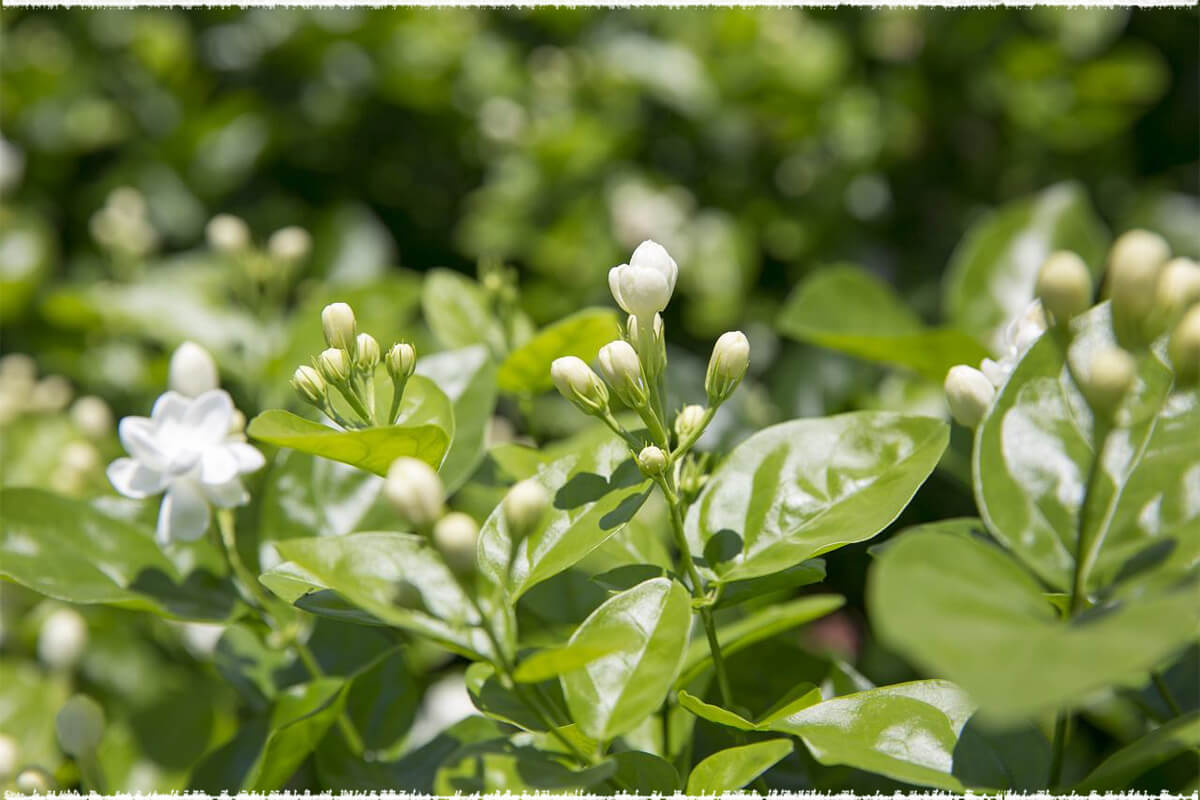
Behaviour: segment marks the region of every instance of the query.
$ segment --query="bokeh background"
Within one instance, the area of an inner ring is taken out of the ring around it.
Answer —
[[[715,335],[742,326],[755,344],[755,382],[742,411],[742,431],[777,419],[863,407],[921,407],[943,414],[936,386],[780,336],[773,323],[794,285],[827,264],[854,262],[893,286],[924,321],[941,321],[944,273],[964,235],[986,212],[1065,183],[1095,223],[1113,231],[1145,225],[1167,236],[1177,254],[1200,257],[1200,74],[1197,9],[753,10],[742,9],[4,10],[0,14],[0,349],[34,359],[6,359],[0,382],[3,482],[88,496],[107,492],[102,465],[118,453],[110,419],[145,410],[164,386],[168,353],[184,339],[199,341],[217,356],[226,383],[247,413],[290,400],[285,378],[307,349],[291,346],[323,302],[356,292],[376,298],[375,314],[427,352],[439,346],[420,318],[420,273],[443,266],[472,275],[500,264],[518,270],[521,308],[539,325],[586,305],[610,305],[605,274],[646,237],[663,242],[681,265],[679,289],[666,319],[674,353],[704,357]],[[36,724],[53,762],[50,706],[72,680],[128,710],[129,747],[111,755],[130,789],[187,785],[185,766],[234,723],[233,705],[203,662],[204,637],[114,611],[88,609],[89,653],[66,684],[37,650],[38,632],[58,607],[5,585],[0,686],[26,699],[0,708],[0,729]],[[220,211],[244,217],[260,242],[287,225],[310,231],[313,252],[267,282],[239,273],[204,243],[205,224]],[[903,679],[909,668],[873,648],[862,607],[865,545],[831,559],[829,588],[851,597],[849,610],[815,634],[877,681]],[[973,512],[960,467],[941,470],[905,517],[911,522]],[[167,722],[208,732],[168,748],[153,733]],[[437,665],[410,677],[415,699],[441,678]],[[182,701],[187,689],[210,706],[207,711]]]

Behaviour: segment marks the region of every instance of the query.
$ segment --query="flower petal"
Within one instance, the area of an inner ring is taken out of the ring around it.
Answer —
[[[236,477],[238,473],[238,461],[234,454],[226,446],[213,446],[205,449],[200,460],[200,481],[207,485],[223,484]]]
[[[204,495],[192,481],[176,481],[169,488],[160,508],[156,533],[156,538],[160,545],[164,545],[171,541],[191,541],[201,538],[209,526],[211,511]]]
[[[190,428],[197,442],[217,444],[226,438],[231,426],[234,408],[228,392],[218,389],[203,393],[192,401],[183,419],[183,424]]]
[[[249,501],[249,495],[239,479],[235,478],[225,483],[216,485],[208,484],[204,485],[204,492],[210,502],[220,508],[228,508],[243,505]]]
[[[237,461],[239,473],[253,472],[265,466],[265,458],[258,449],[244,442],[230,442],[225,445],[231,452]]]
[[[174,391],[166,391],[156,400],[151,413],[151,418],[157,425],[169,421],[180,422],[182,421],[191,402],[190,399]]]
[[[135,499],[142,499],[162,492],[166,485],[165,476],[160,472],[150,469],[132,458],[119,458],[109,465],[106,472],[109,481],[120,494]]]
[[[639,317],[651,317],[665,308],[670,299],[672,291],[665,277],[658,270],[646,268],[629,268],[620,275],[621,295],[625,302],[625,307],[628,312]]]
[[[618,266],[611,268],[608,274],[608,278],[610,290],[614,298],[620,307],[628,313],[631,313],[624,301],[621,294],[620,283],[622,271],[629,267],[623,264]]]
[[[118,432],[121,443],[132,457],[152,469],[160,469],[165,465],[166,457],[157,443],[154,424],[148,417],[124,417],[119,423]]]

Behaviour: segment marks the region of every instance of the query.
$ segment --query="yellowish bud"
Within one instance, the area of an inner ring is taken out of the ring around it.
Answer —
[[[336,348],[344,350],[353,355],[356,347],[356,320],[352,308],[344,302],[338,302],[326,305],[321,314],[323,331],[327,345],[331,348]]]
[[[1051,255],[1043,265],[1038,275],[1035,292],[1042,305],[1051,315],[1056,324],[1062,325],[1091,306],[1093,289],[1091,275],[1087,266],[1077,254],[1067,251],[1059,251]]]

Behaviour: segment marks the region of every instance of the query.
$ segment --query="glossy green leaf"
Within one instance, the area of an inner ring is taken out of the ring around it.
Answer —
[[[686,520],[689,539],[697,552],[702,552],[721,582],[750,579],[780,571],[841,546],[871,538],[895,519],[936,465],[948,441],[948,426],[940,420],[881,412],[857,412],[819,419],[801,419],[768,427],[739,444],[709,480]]]
[[[1109,756],[1072,790],[1078,793],[1115,791],[1128,788],[1132,781],[1150,769],[1182,753],[1200,751],[1200,712],[1194,711],[1171,720],[1153,730]]]
[[[0,551],[0,575],[47,596],[74,603],[96,603],[150,611],[166,616],[199,620],[225,620],[233,614],[238,603],[235,589],[206,566],[184,571],[155,544],[154,532],[108,515],[87,504],[41,490],[13,488],[0,491]]]
[[[996,791],[1033,792],[1041,790],[1046,786],[1051,757],[1051,743],[1035,722],[1019,726],[996,729],[980,722],[980,715],[975,715],[961,731],[955,751],[953,773],[965,786],[981,791]]]
[[[809,276],[792,292],[776,324],[785,335],[860,358],[906,368],[940,384],[951,366],[962,363],[978,363],[988,352],[967,334],[953,328],[929,329],[890,286],[860,267],[844,264],[823,269]]]
[[[434,794],[447,795],[499,792],[522,792],[530,790],[553,790],[586,789],[601,783],[616,773],[616,763],[606,761],[583,769],[572,768],[559,756],[529,747],[516,745],[506,740],[493,740],[463,747],[449,758],[439,767],[434,783]]]
[[[296,605],[308,593],[330,589],[383,622],[424,635],[445,646],[478,659],[491,650],[483,632],[470,626],[478,623],[478,616],[454,577],[424,537],[395,532],[367,532],[335,537],[296,539],[278,542],[275,547],[284,561],[260,576],[263,583],[283,599]]]
[[[686,691],[682,690],[677,694],[680,706],[699,718],[720,725],[743,731],[755,731],[759,728],[756,723],[735,712],[716,705],[707,703]]]
[[[978,507],[991,532],[1054,589],[1067,592],[1072,582],[1081,505],[1096,446],[1090,411],[1066,370],[1066,352],[1057,336],[1045,334],[1024,356],[976,432],[973,466]],[[1170,562],[1187,566],[1200,554],[1200,486],[1191,477],[1200,466],[1200,389],[1172,389],[1172,373],[1154,352],[1141,359],[1137,380],[1118,418],[1122,425],[1110,437],[1101,458],[1086,514],[1092,525],[1088,538],[1094,545],[1088,588],[1093,591],[1112,581],[1128,561],[1151,546],[1173,539]],[[1094,353],[1113,344],[1107,303],[1074,320],[1075,335],[1069,357],[1077,369],[1085,368]]]
[[[465,682],[472,701],[476,708],[487,717],[533,732],[548,731],[547,722],[530,705],[527,698],[535,695],[549,710],[551,721],[560,721],[566,718],[566,709],[559,686],[555,681],[542,682],[538,685],[518,689],[500,678],[491,663],[477,662],[469,666],[465,674]]]
[[[625,751],[611,755],[610,760],[616,763],[617,768],[611,780],[615,785],[630,787],[640,795],[651,795],[656,793],[669,796],[681,788],[677,770],[670,762],[654,754],[638,751]]]
[[[1150,594],[1065,621],[1046,597],[1043,586],[1006,552],[986,542],[945,533],[917,531],[904,535],[878,559],[871,578],[869,600],[876,629],[884,640],[919,664],[960,684],[990,717],[1006,720],[1022,719],[1077,702],[1097,690],[1115,684],[1141,685],[1152,666],[1194,638],[1197,626],[1195,609],[1200,607],[1200,587],[1194,581],[1172,591]]]
[[[587,362],[594,360],[601,347],[619,337],[620,331],[616,313],[610,309],[595,308],[582,310],[546,327],[528,342],[510,353],[501,365],[497,377],[498,386],[502,391],[513,394],[534,394],[549,390],[554,386],[550,376],[550,365],[558,357],[576,356]]]
[[[436,268],[426,272],[421,301],[424,318],[437,338],[446,348],[453,349],[483,344],[494,354],[503,354],[506,348],[503,329],[493,313],[484,291],[477,283],[450,269]]]
[[[570,640],[570,645],[585,646],[595,642],[607,644],[617,638],[624,643],[621,650],[593,661],[583,669],[564,675],[561,680],[568,707],[572,717],[589,736],[603,741],[632,730],[661,705],[677,673],[688,637],[691,619],[690,599],[686,590],[679,584],[667,578],[655,578],[612,597],[593,612],[579,627]]]
[[[687,784],[687,795],[695,795],[738,790],[747,785],[791,753],[793,749],[792,741],[785,739],[774,739],[719,751],[703,760],[693,768]]]
[[[783,697],[752,721],[738,713],[706,702],[684,690],[680,690],[678,694],[679,704],[695,716],[713,723],[745,731],[761,731],[768,730],[773,722],[822,701],[821,690],[811,683],[803,682],[795,686]]]
[[[973,710],[964,692],[948,681],[930,680],[891,685],[827,700],[771,722],[770,730],[798,736],[817,760],[824,765],[844,765],[879,774],[907,783],[958,792],[964,787],[951,773],[957,739]]]
[[[809,560],[772,574],[743,581],[734,581],[723,585],[720,595],[714,605],[715,609],[734,607],[742,603],[777,592],[782,592],[823,581],[826,576],[825,561],[819,558]]]
[[[1074,183],[1058,183],[1033,196],[1011,203],[984,216],[969,229],[952,256],[946,273],[944,302],[951,321],[959,328],[977,337],[995,350],[999,349],[997,336],[1008,321],[1019,317],[1033,298],[1037,273],[1047,256],[1057,250],[1069,250],[1079,254],[1098,278],[1109,242],[1108,231],[1093,210],[1083,187]]]
[[[479,541],[480,570],[495,584],[508,586],[513,596],[519,596],[536,584],[572,566],[620,529],[636,512],[646,497],[650,485],[633,462],[624,443],[610,435],[602,439],[590,437],[566,454],[541,468],[534,479],[547,489],[552,503],[538,526],[517,548],[510,572],[508,566],[511,541],[502,509],[499,505],[482,525]]]
[[[466,482],[485,457],[486,432],[496,405],[496,367],[486,347],[476,346],[437,354],[420,359],[417,365],[417,374],[429,378],[443,391],[453,405],[453,417],[455,424],[452,442],[439,470],[448,494]]]
[[[822,617],[841,607],[845,603],[844,598],[838,595],[810,595],[787,602],[758,609],[740,620],[720,626],[716,631],[723,655],[728,656],[754,644],[784,631]],[[689,644],[676,686],[685,686],[711,666],[711,653],[706,639],[698,638]]]
[[[299,451],[287,450],[279,453],[273,462],[263,489],[259,509],[259,536],[264,541],[325,535],[343,535],[360,529],[370,515],[384,504],[381,495],[383,479],[379,476],[344,463],[310,455]]]
[[[513,677],[519,682],[541,682],[585,667],[593,661],[623,649],[623,642],[618,635],[605,640],[595,636],[586,641],[538,651],[525,658],[516,667]]]

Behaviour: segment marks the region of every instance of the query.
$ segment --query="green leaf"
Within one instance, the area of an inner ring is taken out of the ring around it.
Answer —
[[[492,652],[483,632],[473,627],[480,619],[452,574],[424,536],[391,532],[366,532],[342,536],[286,540],[275,545],[283,562],[261,575],[261,582],[286,601],[298,605],[308,593],[330,589],[384,623],[423,635],[471,658],[484,658]]]
[[[945,306],[955,326],[988,343],[997,353],[1000,348],[996,336],[1007,322],[1020,316],[1033,298],[1037,273],[1047,256],[1058,250],[1068,250],[1078,253],[1092,270],[1093,278],[1098,278],[1109,243],[1109,233],[1094,211],[1082,186],[1070,182],[1056,184],[1031,197],[1011,203],[984,216],[970,228],[951,257],[945,280]]]
[[[381,475],[385,475],[393,460],[402,457],[418,458],[436,469],[442,464],[454,432],[453,411],[449,400],[434,383],[426,378],[414,375],[407,384],[397,424],[356,430],[344,430],[302,418],[284,410],[267,410],[251,421],[247,431],[250,436],[260,441],[341,462]],[[382,406],[385,402],[381,396],[376,402]]]
[[[677,673],[687,640],[691,619],[690,598],[681,585],[667,578],[655,578],[614,596],[599,607],[582,623],[570,640],[571,646],[587,646],[597,642],[606,644],[616,638],[624,643],[621,650],[593,661],[583,669],[563,675],[561,679],[565,697],[572,717],[590,737],[607,740],[633,729],[659,708]]]
[[[781,632],[824,616],[841,607],[845,602],[843,596],[827,594],[806,596],[788,602],[762,608],[737,621],[718,627],[717,634],[722,652],[726,657]],[[686,652],[677,685],[681,687],[688,684],[711,666],[711,652],[706,639],[697,639],[691,642]]]
[[[259,509],[258,529],[261,541],[329,535],[343,535],[361,528],[363,522],[384,504],[381,497],[383,478],[344,463],[289,450],[280,452],[274,459],[263,489]]]
[[[1097,446],[1089,408],[1068,374],[1062,341],[1047,333],[1026,353],[976,432],[973,466],[978,507],[991,532],[1054,589],[1067,592],[1072,584],[1082,499]],[[1109,584],[1131,560],[1151,547],[1173,539],[1169,562],[1184,568],[1200,555],[1200,487],[1189,477],[1200,467],[1200,390],[1172,388],[1172,374],[1155,350],[1139,359],[1138,378],[1119,414],[1120,426],[1109,439],[1101,458],[1085,515],[1092,525],[1087,540],[1095,544],[1087,588],[1092,592]],[[1110,310],[1107,302],[1073,321],[1074,337],[1068,354],[1076,369],[1084,369],[1095,352],[1113,345]]]
[[[417,374],[428,378],[436,383],[453,404],[453,417],[455,424],[452,442],[439,471],[447,492],[451,493],[467,481],[484,458],[487,428],[491,420],[496,404],[496,367],[485,347],[478,346],[435,354],[424,358],[417,363]]]
[[[770,730],[795,735],[803,741],[816,760],[825,765],[844,765],[879,774],[907,783],[957,792],[964,790],[961,784],[951,773],[954,751],[958,737],[973,710],[964,692],[947,681],[929,680],[887,686],[827,700],[771,722]]]
[[[485,293],[477,283],[454,271],[436,267],[426,273],[421,302],[425,319],[437,338],[446,348],[453,349],[483,344],[494,354],[503,354],[506,349],[505,336],[501,325],[493,313]]]
[[[447,795],[536,790],[586,789],[610,778],[616,771],[616,764],[609,760],[584,769],[575,769],[566,765],[559,756],[525,746],[517,746],[506,740],[493,740],[464,747],[445,760],[438,770],[433,789],[435,795]]]
[[[745,731],[761,731],[768,730],[773,722],[822,701],[821,690],[811,683],[803,682],[793,687],[788,693],[753,721],[735,712],[703,701],[685,690],[679,690],[678,697],[680,705],[696,716],[713,723]]]
[[[525,658],[516,668],[513,676],[516,681],[526,683],[544,681],[585,667],[593,661],[623,649],[623,641],[616,635],[606,640],[596,637],[588,641],[538,651]]]
[[[1010,722],[1066,706],[1102,688],[1116,684],[1142,685],[1149,668],[1195,637],[1195,609],[1200,606],[1200,589],[1196,581],[1170,592],[1150,594],[1065,621],[1044,594],[1044,587],[1007,553],[989,543],[950,534],[918,530],[902,536],[877,561],[870,580],[869,602],[875,627],[884,641],[933,673],[943,675],[961,685],[990,717]]]
[[[551,363],[558,357],[576,356],[587,362],[594,360],[601,347],[619,337],[620,331],[616,313],[610,309],[595,308],[582,310],[544,328],[532,339],[509,354],[500,367],[497,378],[500,390],[512,394],[534,394],[546,391],[553,387],[550,371]]]
[[[889,286],[862,268],[848,263],[825,268],[809,276],[792,292],[776,324],[784,335],[864,359],[907,368],[940,384],[951,367],[961,363],[977,363],[989,353],[965,333],[953,328],[928,329]]]
[[[507,586],[514,597],[518,597],[534,585],[572,566],[619,530],[640,508],[649,491],[650,484],[638,470],[624,443],[610,435],[602,439],[590,437],[566,454],[541,468],[534,479],[546,489],[553,501],[539,525],[517,548],[510,573],[508,567],[511,540],[502,507],[498,505],[482,526],[479,541],[479,560],[481,572],[497,585]]]
[[[714,605],[714,609],[730,608],[745,602],[777,592],[781,592],[823,581],[826,576],[825,563],[823,559],[812,559],[772,574],[743,581],[736,581],[724,584],[719,597]]]
[[[857,412],[825,418],[795,420],[766,428],[740,444],[709,480],[686,520],[688,535],[694,550],[702,552],[721,582],[749,579],[778,572],[841,546],[871,538],[895,519],[936,465],[948,441],[948,426],[940,420],[881,412]]]
[[[785,739],[774,739],[719,751],[700,762],[692,771],[687,784],[687,795],[695,795],[739,790],[744,787],[791,753],[793,749],[792,741]]]
[[[639,751],[624,751],[613,755],[610,759],[618,766],[611,780],[616,784],[631,787],[638,794],[643,796],[655,794],[670,795],[680,789],[679,775],[674,766],[668,761],[659,756]]]
[[[0,732],[19,744],[20,766],[24,764],[36,764],[48,769],[55,769],[64,758],[58,744],[54,716],[71,694],[72,689],[65,674],[45,674],[33,660],[19,660],[10,656],[0,661]]]
[[[1072,790],[1077,793],[1114,791],[1128,788],[1132,781],[1150,769],[1182,753],[1196,751],[1200,746],[1200,712],[1193,711],[1171,720],[1109,756]]]
[[[965,786],[987,792],[1013,791],[1018,792],[1036,792],[1045,787],[1050,766],[1051,744],[1035,722],[1014,728],[992,729],[979,722],[980,716],[976,714],[961,731],[954,755],[954,774]]]
[[[713,704],[707,703],[684,690],[680,690],[678,694],[679,704],[695,716],[713,723],[743,731],[755,731],[760,729],[757,724],[737,713]]]
[[[49,597],[80,604],[97,603],[147,611],[182,619],[226,621],[238,606],[237,594],[228,581],[202,566],[185,573],[155,544],[153,532],[110,516],[85,503],[37,489],[12,488],[0,491],[0,552],[0,575]]]

